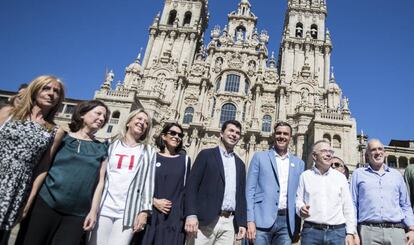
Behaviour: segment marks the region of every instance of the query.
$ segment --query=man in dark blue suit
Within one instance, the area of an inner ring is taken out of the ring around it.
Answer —
[[[246,176],[244,162],[232,151],[241,138],[241,124],[235,120],[225,121],[222,127],[220,135],[221,141],[218,147],[203,150],[198,154],[191,171],[186,185],[185,200],[185,217],[186,215],[185,229],[190,238],[188,244],[202,245],[206,244],[225,245],[233,244],[235,239],[241,239],[245,236],[246,230],[246,213],[245,180]]]
[[[248,223],[247,238],[250,240],[255,240],[255,245],[284,245],[291,244],[293,239],[299,231],[300,219],[295,213],[295,203],[300,174],[304,171],[304,162],[289,152],[288,148],[292,133],[292,128],[287,122],[280,122],[274,126],[274,147],[267,151],[259,152],[255,153],[250,163],[247,179],[247,219]]]

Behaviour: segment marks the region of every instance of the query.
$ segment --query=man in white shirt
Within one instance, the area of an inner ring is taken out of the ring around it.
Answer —
[[[304,172],[300,177],[296,200],[296,213],[304,219],[303,228],[301,234],[301,244],[304,245],[316,244],[321,245],[333,245],[354,244],[354,235],[356,232],[356,219],[349,187],[348,183],[344,175],[337,171],[331,168],[331,159],[334,153],[331,148],[329,142],[322,140],[316,142],[312,148],[312,158],[315,164],[313,168]]]

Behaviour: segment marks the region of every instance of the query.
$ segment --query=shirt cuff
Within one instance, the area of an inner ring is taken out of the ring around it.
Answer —
[[[186,220],[191,219],[197,219],[198,221],[197,215],[188,215],[186,218]]]

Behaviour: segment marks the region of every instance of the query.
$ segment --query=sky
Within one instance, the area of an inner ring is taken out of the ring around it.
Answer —
[[[113,69],[115,73],[115,81],[123,80],[125,68],[132,63],[141,48],[145,49],[148,39],[148,28],[158,12],[162,11],[164,0],[37,0],[0,0],[0,89],[14,91],[21,83],[28,82],[38,75],[51,74],[58,76],[65,82],[67,98],[91,99],[103,81],[106,70]],[[414,140],[414,100],[413,96],[414,84],[414,46],[412,42],[414,38],[412,14],[414,7],[414,0],[327,0],[328,8],[327,27],[330,31],[333,42],[332,64],[334,68],[336,80],[342,89],[345,96],[349,98],[352,115],[357,120],[358,132],[362,130],[372,138],[379,138],[387,145],[391,139]],[[278,53],[287,0],[250,0],[253,12],[259,17],[258,28],[268,30],[270,37],[268,48]],[[208,43],[211,29],[216,25],[224,26],[227,21],[227,14],[237,8],[238,0],[209,0],[210,19],[206,37]]]

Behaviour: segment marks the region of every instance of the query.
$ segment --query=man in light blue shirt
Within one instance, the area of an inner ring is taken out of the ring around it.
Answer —
[[[398,171],[387,166],[384,162],[386,156],[383,144],[377,139],[373,139],[368,142],[366,156],[368,160],[369,166],[355,170],[352,176],[351,185],[351,189],[354,206],[356,210],[359,233],[362,245],[381,244],[390,244],[394,245],[405,244],[414,244],[414,216],[403,177]],[[409,232],[405,236],[405,229]]]

